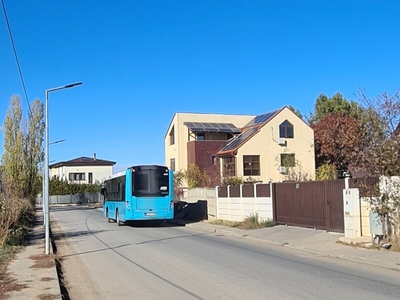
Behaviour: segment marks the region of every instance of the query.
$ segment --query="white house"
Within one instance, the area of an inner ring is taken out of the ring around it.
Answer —
[[[50,176],[52,178],[56,177],[62,180],[66,180],[71,183],[84,183],[89,184],[102,183],[104,179],[109,178],[113,173],[113,167],[116,162],[100,159],[96,158],[96,154],[92,157],[81,157],[73,159],[68,161],[55,163],[49,166]]]

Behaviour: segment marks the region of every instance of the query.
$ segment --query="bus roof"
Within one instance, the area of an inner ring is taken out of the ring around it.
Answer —
[[[105,181],[111,179],[119,177],[126,175],[126,171],[122,171],[115,173],[110,176],[109,178],[105,179]]]

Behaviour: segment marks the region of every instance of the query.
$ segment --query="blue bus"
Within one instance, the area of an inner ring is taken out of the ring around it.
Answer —
[[[173,219],[174,215],[174,200],[173,177],[173,172],[164,166],[152,165],[141,165],[128,168],[127,170],[115,174],[104,181],[101,193],[104,197],[103,216],[107,218],[108,222],[114,220],[118,226],[123,222],[140,220],[159,221]]]

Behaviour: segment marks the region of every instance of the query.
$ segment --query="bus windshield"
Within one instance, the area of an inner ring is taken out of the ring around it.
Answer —
[[[168,171],[165,167],[153,166],[143,166],[141,167],[136,167],[132,168],[132,196],[151,197],[161,197],[169,195],[169,175]]]

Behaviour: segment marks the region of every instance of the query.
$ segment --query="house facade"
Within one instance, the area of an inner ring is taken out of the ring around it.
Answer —
[[[218,168],[217,153],[230,139],[240,132],[240,128],[249,122],[255,116],[241,115],[207,114],[183,113],[175,113],[166,132],[164,139],[165,147],[165,165],[176,171],[181,171],[187,169],[188,165],[192,163],[197,164],[202,170]]]
[[[94,184],[98,184],[102,183],[105,179],[109,178],[113,173],[113,167],[116,162],[100,159],[98,159],[95,153],[93,157],[81,157],[64,162],[60,162],[53,164],[49,166],[50,175],[51,179],[55,177],[61,180],[65,180],[71,183]]]
[[[315,179],[315,173],[314,134],[312,129],[300,118],[287,107],[256,116],[196,114],[185,114],[175,113],[165,136],[165,164],[176,171],[187,169],[188,165],[192,163],[198,165],[203,172],[211,174],[217,172],[223,177],[237,176],[242,177],[244,181],[261,182],[306,179]]]
[[[220,157],[220,167],[221,171],[224,176],[237,176],[242,177],[246,181],[264,182],[290,180],[315,179],[315,167],[314,134],[312,129],[301,119],[286,106],[281,109],[257,116],[242,128],[242,133],[234,138],[216,154]]]

